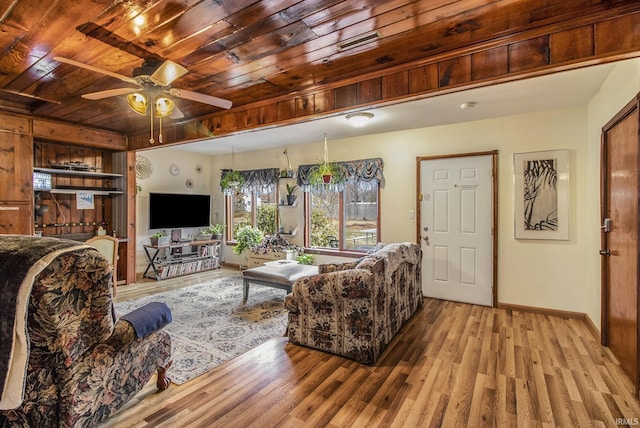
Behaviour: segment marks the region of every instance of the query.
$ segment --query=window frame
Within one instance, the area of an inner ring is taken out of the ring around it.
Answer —
[[[340,247],[336,249],[327,247],[310,247],[311,237],[311,191],[304,192],[303,204],[304,208],[304,249],[305,253],[315,254],[336,255],[350,257],[360,257],[364,254],[366,254],[366,250],[359,250],[349,249],[344,247],[345,241],[346,226],[345,221],[345,190],[337,191],[339,194],[339,235],[338,239]],[[380,205],[381,187],[379,182],[376,191],[377,204],[376,217],[376,233],[377,241],[380,241],[381,233],[381,224]]]
[[[225,231],[225,243],[233,244],[236,242],[233,235],[234,231],[234,222],[233,199],[236,194],[224,194],[225,198],[225,222],[226,226]],[[256,227],[257,223],[257,209],[258,195],[259,191],[254,189],[250,191],[251,201],[251,223],[252,227]],[[279,186],[275,186],[275,199],[276,209],[279,209],[278,204],[280,196],[280,191]],[[276,215],[276,231],[280,226],[280,219],[278,215]]]

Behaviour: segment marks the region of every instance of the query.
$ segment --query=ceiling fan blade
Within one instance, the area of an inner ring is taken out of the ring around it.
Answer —
[[[208,95],[187,90],[180,89],[174,88],[170,88],[169,93],[174,97],[186,99],[202,103],[211,105],[222,108],[227,109],[231,108],[232,104],[231,101]]]
[[[83,98],[91,100],[98,100],[110,97],[127,94],[133,93],[140,90],[140,88],[117,88],[115,89],[95,92],[81,95]]]
[[[169,117],[171,119],[179,119],[184,118],[184,114],[180,111],[178,107],[174,105],[174,107],[172,113]]]
[[[64,63],[106,75],[123,81],[129,83],[137,84],[137,82],[132,78],[116,73],[86,64],[62,57],[54,57],[53,59],[59,62]]]
[[[167,86],[180,77],[189,72],[188,70],[180,65],[172,61],[167,60],[150,76],[152,80],[156,81],[162,86]]]
[[[42,101],[55,104],[61,104],[61,102],[56,100],[53,100],[26,93],[21,92],[12,90],[10,89],[0,89],[0,91],[4,92],[21,97],[27,98],[39,101]]]

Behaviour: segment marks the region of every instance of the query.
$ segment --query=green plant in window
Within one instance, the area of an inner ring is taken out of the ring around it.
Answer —
[[[235,237],[236,244],[233,249],[233,254],[239,255],[246,249],[256,246],[261,243],[264,238],[264,234],[257,228],[253,227],[249,225],[244,225],[246,226],[239,227],[236,232]]]

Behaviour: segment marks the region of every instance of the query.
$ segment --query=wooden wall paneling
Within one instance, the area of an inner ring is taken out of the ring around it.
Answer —
[[[48,140],[74,144],[78,144],[89,147],[96,147],[115,150],[126,150],[127,148],[125,135],[84,127],[68,124],[35,118],[33,120],[33,132],[34,138],[38,138]]]
[[[471,81],[471,55],[466,55],[454,59],[443,61],[439,63],[439,87],[444,88],[451,86],[460,85]]]
[[[380,77],[366,80],[357,83],[357,104],[364,104],[376,102],[382,100],[382,78]]]
[[[509,73],[509,65],[508,46],[501,46],[496,48],[484,50],[471,55],[471,80],[473,81],[482,80],[505,75]]]
[[[439,86],[438,71],[438,64],[429,64],[427,65],[409,69],[408,71],[409,81],[409,94],[415,94],[437,90]]]
[[[32,235],[34,230],[34,216],[33,205],[31,201],[27,202],[7,201],[0,201],[0,234],[17,234]]]
[[[351,107],[357,105],[358,100],[357,93],[357,84],[351,84],[349,85],[343,86],[335,89],[335,104],[334,108],[337,110],[344,108]]]
[[[293,99],[284,100],[277,103],[277,121],[285,121],[296,117],[296,98],[291,98]]]
[[[299,96],[295,98],[295,113],[296,117],[300,117],[309,116],[313,115],[314,111],[314,94],[309,94],[307,95]]]
[[[598,56],[609,54],[616,52],[621,52],[640,49],[640,13],[633,14],[602,21],[595,24],[595,54]]]
[[[404,70],[399,72],[388,75],[382,77],[382,99],[391,99],[403,97],[409,95],[409,78],[408,71]]]
[[[527,40],[509,45],[509,68],[511,73],[521,72],[539,68],[546,66],[550,64],[549,51],[549,36],[543,36]]]
[[[314,93],[313,96],[313,102],[314,108],[313,112],[316,114],[322,113],[329,112],[335,108],[336,99],[336,95],[334,90],[321,90]]]
[[[9,132],[30,135],[32,134],[31,125],[31,119],[27,117],[10,115],[8,114],[0,114],[0,130],[4,130]]]
[[[586,58],[595,55],[593,26],[588,25],[556,33],[550,35],[549,45],[550,49],[550,63],[554,64],[572,61],[582,58]]]
[[[262,105],[260,108],[260,115],[261,119],[260,120],[262,124],[272,124],[278,122],[278,108],[277,103],[272,103],[270,104]]]
[[[6,132],[2,131],[0,134],[0,201],[11,201],[30,202],[33,198],[32,171],[32,137],[28,135],[11,132]]]

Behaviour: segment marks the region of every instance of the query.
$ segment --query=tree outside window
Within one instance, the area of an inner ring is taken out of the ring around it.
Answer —
[[[255,226],[266,235],[272,235],[276,232],[278,225],[277,213],[276,192],[265,192],[253,191],[247,194],[240,192],[227,196],[227,203],[231,202],[231,212],[233,236],[235,238],[236,231],[241,227],[247,225]]]
[[[351,178],[346,183],[342,192],[326,191],[320,188],[312,188],[309,192],[309,205],[310,209],[308,223],[310,227],[309,243],[311,247],[338,249],[353,251],[366,251],[374,247],[378,240],[378,209],[379,191],[377,181],[364,182]]]

